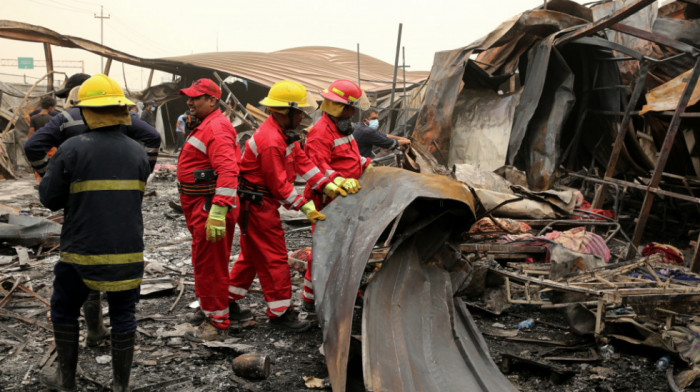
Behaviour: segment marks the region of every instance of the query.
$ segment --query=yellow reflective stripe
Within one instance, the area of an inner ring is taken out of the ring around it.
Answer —
[[[134,253],[116,254],[90,255],[84,255],[67,252],[60,252],[60,260],[66,262],[82,265],[99,265],[122,264],[141,262],[143,262],[143,253],[141,252]]]
[[[88,191],[126,190],[138,190],[144,193],[145,189],[146,183],[139,180],[88,180],[72,183],[70,186],[70,193],[78,193]]]
[[[344,95],[346,94],[342,91],[334,87],[333,89],[332,87],[333,92],[334,92],[338,95],[342,97],[346,96]]]
[[[110,282],[111,281],[98,281],[88,280],[84,279],[83,281],[87,287],[93,290],[100,291],[121,291],[133,289],[138,288],[142,281],[142,278],[138,278],[136,279],[126,280]]]

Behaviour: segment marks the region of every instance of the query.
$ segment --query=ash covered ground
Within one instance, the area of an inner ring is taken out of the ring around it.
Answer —
[[[190,239],[183,216],[170,205],[178,201],[174,172],[167,169],[175,160],[159,159],[163,167],[148,184],[143,204],[147,268],[143,286],[163,284],[173,287],[144,297],[137,306],[138,334],[131,380],[137,389],[155,391],[306,391],[304,376],[328,377],[324,358],[319,349],[322,338],[321,330],[316,326],[308,331],[296,334],[273,328],[267,321],[262,293],[256,280],[247,298],[241,302],[254,312],[257,324],[252,328],[232,332],[224,347],[212,347],[187,341],[181,336],[190,325],[184,317],[194,311],[188,306],[195,300],[190,255]],[[597,361],[558,363],[559,374],[515,361],[510,364],[507,375],[516,388],[523,391],[668,391],[664,373],[655,372],[654,361],[662,354],[641,352],[634,348],[615,344],[612,356]],[[51,362],[52,334],[49,329],[48,306],[26,292],[17,291],[0,309],[0,391],[43,391],[39,378],[42,363]],[[599,349],[592,339],[580,338],[552,325],[567,325],[562,315],[556,311],[542,312],[526,308],[516,308],[511,313],[495,316],[472,309],[477,324],[484,334],[496,364],[504,367],[504,353],[537,359],[548,356],[565,356]],[[12,286],[10,278],[21,276],[23,284],[45,299],[51,298],[52,268],[58,258],[58,250],[31,248],[29,267],[17,271],[12,264],[0,268],[0,277],[5,294]],[[110,348],[107,343],[97,347],[84,347],[85,324],[81,317],[81,349],[79,359],[78,389],[86,391],[108,390],[111,380]],[[39,204],[33,177],[26,175],[20,180],[0,181],[0,202],[37,216],[49,217],[55,215]],[[250,380],[234,376],[230,366],[237,355],[249,352],[270,355],[271,373],[266,380]],[[517,334],[530,339],[570,342],[566,347],[536,343],[514,342],[498,336],[504,331],[512,331],[522,319],[521,315],[533,316],[551,325],[536,323],[533,329]],[[305,223],[284,223],[287,246],[290,251],[311,246],[311,232]],[[299,304],[303,274],[292,268],[295,304]],[[1,244],[0,255],[11,256],[16,251],[7,244]],[[232,261],[239,250],[237,232],[232,251]],[[361,382],[354,381],[352,390],[361,390]],[[358,375],[357,364],[351,363],[351,373]],[[358,322],[361,309],[358,305],[354,319]],[[178,300],[180,281],[184,288]],[[354,334],[361,334],[356,324]]]

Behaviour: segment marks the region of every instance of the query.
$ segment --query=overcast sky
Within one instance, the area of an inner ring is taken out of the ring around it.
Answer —
[[[543,0],[381,0],[377,1],[363,0],[348,1],[326,0],[259,0],[255,1],[219,0],[186,1],[178,0],[106,0],[100,1],[78,0],[2,0],[2,12],[0,18],[42,26],[60,33],[100,42],[100,5],[104,8],[104,44],[113,48],[139,57],[154,58],[218,51],[251,51],[268,52],[292,47],[321,45],[338,47],[355,51],[359,42],[361,52],[393,64],[399,23],[403,23],[402,40],[409,70],[430,70],[435,52],[465,46],[491,31],[502,22],[521,12],[541,5]],[[81,71],[74,68],[61,68],[60,60],[84,60],[86,73],[93,74],[100,70],[100,58],[86,51],[53,47],[55,69],[70,74]],[[15,59],[19,57],[33,57],[37,60],[44,60],[42,44],[0,39],[0,59]],[[114,62],[109,75],[124,85],[123,73],[127,74],[126,83],[130,89],[145,88],[149,71],[135,67]],[[44,74],[45,69],[21,70],[14,66],[2,65],[0,69],[0,81],[20,82],[25,73],[30,84]],[[165,74],[157,75],[153,84],[162,82]]]

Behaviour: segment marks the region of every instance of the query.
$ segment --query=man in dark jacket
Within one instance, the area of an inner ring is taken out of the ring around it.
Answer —
[[[155,102],[152,100],[147,100],[144,108],[141,114],[141,119],[153,127],[155,127],[155,113],[157,108]]]
[[[409,139],[392,135],[386,135],[378,131],[379,125],[379,118],[377,110],[373,109],[362,112],[362,121],[355,128],[353,132],[353,136],[358,146],[359,150],[361,156],[371,158],[372,156],[372,148],[375,146],[386,149],[392,149],[399,146],[408,145],[411,143]]]
[[[147,155],[139,144],[121,132],[120,126],[130,126],[132,117],[128,113],[127,105],[132,105],[115,81],[99,73],[83,83],[78,94],[78,106],[89,131],[65,141],[57,150],[40,185],[39,192],[42,204],[54,211],[63,208],[65,217],[61,235],[60,258],[54,269],[55,276],[51,301],[51,314],[58,357],[57,366],[41,374],[40,381],[50,389],[71,390],[75,388],[75,375],[77,363],[79,334],[78,319],[81,306],[91,290],[106,291],[112,328],[111,341],[113,376],[112,391],[127,391],[133,355],[136,327],[135,306],[138,301],[144,267],[143,256],[143,223],[141,205],[149,170]]]

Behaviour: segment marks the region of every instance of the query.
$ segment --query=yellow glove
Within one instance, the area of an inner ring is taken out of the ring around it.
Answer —
[[[206,240],[212,242],[216,242],[224,238],[226,231],[226,215],[229,208],[226,206],[222,206],[214,204],[211,207],[205,226],[206,230]]]
[[[333,199],[340,195],[344,197],[347,196],[347,192],[342,188],[338,186],[332,182],[329,182],[324,188],[323,193],[332,198]]]
[[[361,188],[359,181],[353,178],[345,178],[338,176],[333,181],[337,186],[341,187],[347,191],[347,193],[354,194],[358,192]]]
[[[316,210],[315,206],[313,201],[309,201],[303,205],[300,209],[307,217],[308,220],[313,224],[320,220],[325,220],[326,216],[320,212]]]
[[[366,168],[365,170],[367,170],[373,168],[373,165],[370,163]]]

